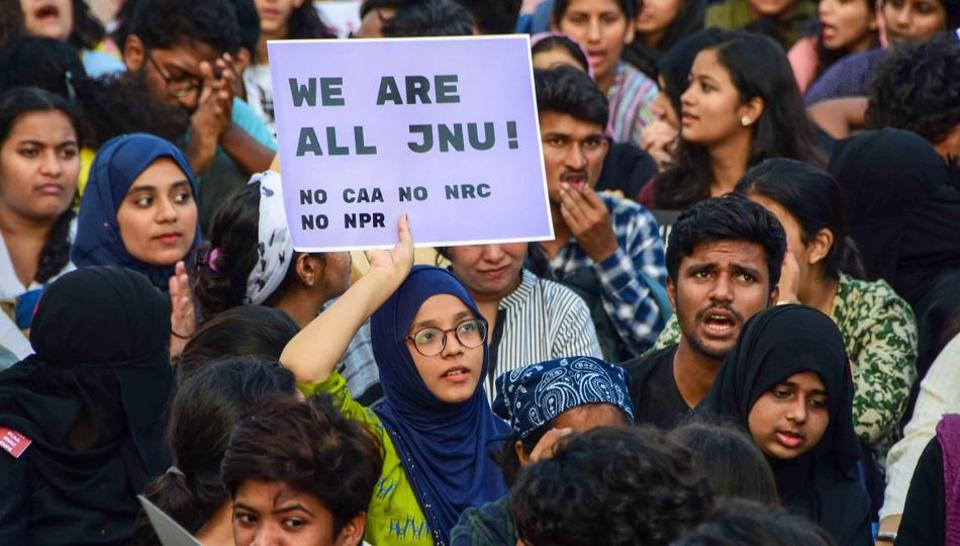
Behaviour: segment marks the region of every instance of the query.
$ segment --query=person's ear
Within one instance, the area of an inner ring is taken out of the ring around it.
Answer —
[[[137,35],[129,35],[126,39],[123,45],[122,55],[123,61],[128,71],[135,72],[142,68],[146,57],[146,51],[142,41]]]
[[[514,450],[522,467],[525,466],[529,463],[529,454],[525,450],[522,441],[518,440],[514,444]]]
[[[304,2],[304,0],[294,0],[293,5],[293,9],[298,9],[303,6]]]
[[[324,280],[325,267],[326,263],[325,258],[321,256],[314,256],[306,253],[297,255],[295,264],[298,277],[303,285],[309,288],[315,287],[318,283],[322,283]]]
[[[765,103],[762,97],[754,96],[739,106],[738,113],[742,127],[749,127],[754,125],[762,115],[765,109]]]
[[[626,20],[626,29],[624,37],[624,44],[629,44],[633,42],[635,38],[636,34],[636,17],[632,20],[628,18]]]
[[[779,285],[775,285],[770,292],[770,294],[767,305],[768,308],[773,306],[777,304],[779,300]]]
[[[676,286],[675,282],[670,278],[668,277],[666,286],[668,298],[669,298],[670,304],[675,315],[677,312],[677,307]]]
[[[367,518],[366,513],[361,512],[345,524],[335,540],[335,546],[359,546],[362,542]]]
[[[807,265],[813,266],[823,260],[829,253],[834,243],[834,236],[830,230],[823,228],[813,237],[807,245]]]

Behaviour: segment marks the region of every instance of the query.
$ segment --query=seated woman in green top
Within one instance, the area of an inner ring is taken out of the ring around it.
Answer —
[[[917,352],[917,327],[911,308],[884,280],[870,282],[858,279],[852,247],[847,242],[841,195],[836,181],[825,172],[798,161],[778,158],[764,161],[747,172],[735,189],[766,208],[780,220],[787,236],[787,250],[780,283],[780,301],[796,301],[815,308],[831,317],[840,329],[852,366],[855,392],[853,410],[855,430],[861,440],[870,447],[875,459],[882,465],[887,451],[894,441],[895,429],[904,411],[916,373],[914,365]],[[656,345],[665,347],[680,337],[679,330],[671,320]]]
[[[486,323],[465,287],[450,272],[434,267],[419,266],[411,270],[414,249],[405,217],[400,223],[400,242],[390,251],[368,252],[369,272],[289,342],[281,355],[280,362],[293,372],[303,393],[309,395],[319,390],[331,393],[341,411],[353,419],[367,423],[384,444],[384,466],[368,511],[365,539],[375,546],[416,544],[444,546],[449,543],[449,532],[464,509],[499,499],[507,492],[501,474],[488,451],[497,448],[492,439],[506,436],[510,429],[491,412],[481,380],[487,373]],[[355,333],[370,316],[372,342],[384,393],[384,401],[374,409],[364,408],[350,397],[343,378],[333,368]]]

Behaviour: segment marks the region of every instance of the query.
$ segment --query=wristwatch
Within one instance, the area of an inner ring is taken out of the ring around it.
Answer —
[[[877,537],[877,542],[886,542],[891,544],[895,543],[897,536],[896,532],[883,531],[879,531]]]

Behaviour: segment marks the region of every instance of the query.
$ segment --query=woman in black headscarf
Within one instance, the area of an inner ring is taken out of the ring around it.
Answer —
[[[791,304],[774,307],[755,316],[746,324],[735,347],[727,356],[709,394],[700,407],[704,411],[733,418],[751,434],[771,465],[782,504],[807,515],[829,532],[838,544],[856,546],[872,544],[869,518],[870,498],[858,479],[858,463],[862,452],[852,424],[852,379],[841,334],[831,319],[813,308]]]
[[[50,286],[39,304],[31,332],[31,343],[37,353],[0,373],[0,503],[0,544],[123,544],[129,542],[138,505],[136,498],[150,478],[162,473],[169,463],[163,447],[163,413],[173,385],[167,345],[170,333],[170,301],[141,274],[114,266],[85,268],[65,275]]]
[[[919,383],[935,357],[955,334],[960,314],[960,191],[951,185],[949,168],[928,142],[911,132],[893,129],[882,130],[847,139],[837,144],[829,169],[843,188],[848,231],[861,253],[867,276],[886,280],[913,307],[920,333],[917,363]]]

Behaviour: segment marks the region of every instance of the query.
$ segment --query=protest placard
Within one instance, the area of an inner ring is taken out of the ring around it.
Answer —
[[[341,41],[276,41],[268,42],[286,212],[295,249],[314,252],[390,247],[396,240],[396,227],[400,214],[409,213],[411,229],[419,247],[551,239],[553,234],[544,175],[527,36],[507,36]]]

